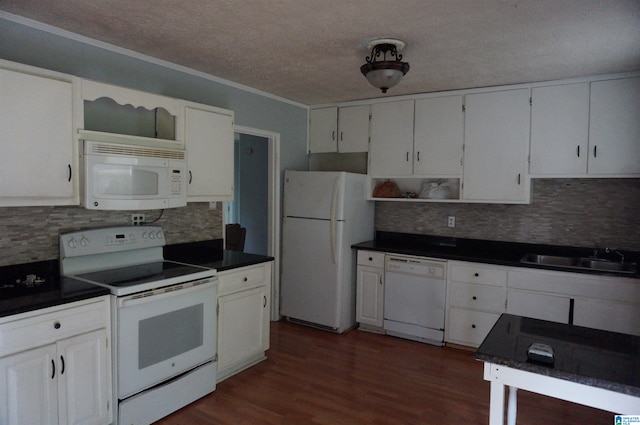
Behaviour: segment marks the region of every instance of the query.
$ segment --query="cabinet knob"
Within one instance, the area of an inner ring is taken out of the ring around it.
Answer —
[[[473,323],[471,327],[474,329],[476,328],[476,325],[474,324]]]
[[[477,296],[473,296],[472,298],[473,300],[477,300]]]
[[[369,257],[368,260],[371,261],[374,259],[371,257]]]
[[[244,282],[247,282],[248,280],[247,276],[246,278],[245,276],[243,279]]]
[[[479,277],[479,273],[475,272],[477,273],[474,273],[474,275],[475,277]]]
[[[61,327],[61,326],[60,322],[55,322],[54,324],[54,328],[56,329],[60,329]]]

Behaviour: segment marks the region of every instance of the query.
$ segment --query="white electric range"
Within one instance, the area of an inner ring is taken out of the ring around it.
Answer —
[[[122,226],[84,230],[60,235],[60,267],[63,275],[108,288],[111,292],[112,308],[112,343],[114,424],[149,424],[215,390],[216,380],[216,297],[217,283],[216,270],[163,259],[164,231],[158,226]]]

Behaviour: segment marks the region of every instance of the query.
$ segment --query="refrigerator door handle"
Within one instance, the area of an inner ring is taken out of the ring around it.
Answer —
[[[330,239],[332,259],[333,264],[336,264],[335,234],[335,226],[336,220],[335,216],[338,192],[340,179],[338,177],[334,184],[332,196],[331,210],[330,213]]]

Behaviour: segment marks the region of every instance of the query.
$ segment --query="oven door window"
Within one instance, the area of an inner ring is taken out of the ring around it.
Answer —
[[[203,320],[204,304],[199,304],[151,317],[138,322],[139,347],[138,352],[138,368],[142,369],[172,358],[202,346],[203,342]]]
[[[128,296],[118,300],[117,318],[118,398],[123,399],[193,368],[214,358],[216,350],[216,286],[201,285],[165,294],[130,300]]]

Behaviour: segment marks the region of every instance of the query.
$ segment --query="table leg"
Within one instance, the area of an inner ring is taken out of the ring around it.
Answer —
[[[507,425],[516,425],[517,407],[517,387],[509,386],[508,410],[507,411]]]
[[[490,394],[490,404],[489,425],[504,425],[504,408],[505,386],[496,380],[491,381]]]

